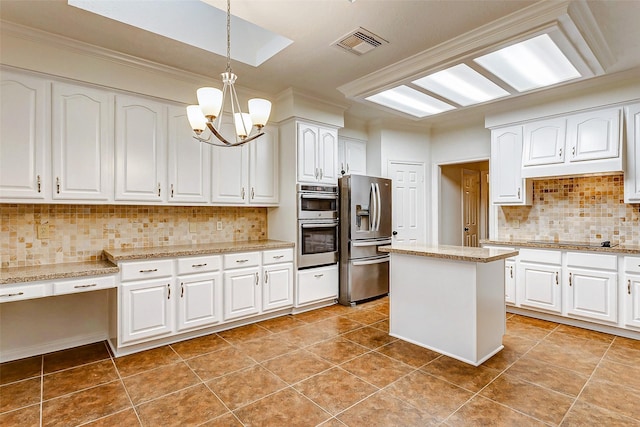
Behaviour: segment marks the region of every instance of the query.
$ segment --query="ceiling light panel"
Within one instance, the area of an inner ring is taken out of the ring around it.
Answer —
[[[533,38],[501,49],[473,60],[520,92],[531,90],[552,85],[577,78],[583,77],[547,34],[544,34]]]
[[[453,67],[432,74],[414,81],[412,83],[450,100],[462,106],[466,106],[485,102],[510,95],[511,94],[465,64],[460,64]]]
[[[367,100],[411,115],[420,118],[450,110],[455,109],[455,107],[407,86],[402,85],[365,98]]]

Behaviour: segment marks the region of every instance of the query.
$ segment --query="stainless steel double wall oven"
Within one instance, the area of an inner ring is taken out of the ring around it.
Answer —
[[[297,217],[298,221],[298,252],[297,256],[298,268],[309,268],[338,263],[339,243],[338,194],[338,186],[323,186],[299,184],[298,189]]]

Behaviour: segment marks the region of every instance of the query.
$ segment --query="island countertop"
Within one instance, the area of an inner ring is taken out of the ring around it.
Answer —
[[[485,263],[516,256],[520,253],[516,250],[469,247],[445,245],[410,245],[394,244],[377,248],[381,252],[428,257],[471,262]]]

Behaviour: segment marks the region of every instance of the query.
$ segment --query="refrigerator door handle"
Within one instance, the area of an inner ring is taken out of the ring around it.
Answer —
[[[370,212],[369,220],[370,230],[375,232],[375,227],[377,218],[377,214],[378,210],[375,183],[371,183],[370,192],[370,197],[372,208]]]
[[[379,230],[381,219],[381,200],[379,184],[377,182],[375,185],[376,189],[377,205],[378,209],[377,210],[377,216],[376,231],[380,231]]]
[[[392,243],[391,239],[387,239],[385,240],[370,241],[364,242],[352,242],[352,246],[355,247],[362,247],[375,246],[388,245]]]
[[[391,257],[385,257],[383,258],[379,258],[371,260],[361,261],[353,261],[350,263],[354,266],[359,266],[377,264],[388,262],[389,262],[390,258]]]

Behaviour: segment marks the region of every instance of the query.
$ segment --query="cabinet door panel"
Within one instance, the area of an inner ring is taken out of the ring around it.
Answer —
[[[324,183],[337,184],[337,180],[339,175],[338,164],[338,148],[337,131],[332,129],[326,129],[320,128],[319,133],[319,165],[320,181]]]
[[[263,290],[263,311],[292,306],[293,302],[293,265],[289,263],[290,264],[274,265],[264,269]]]
[[[541,165],[548,164],[563,163],[565,156],[564,150],[566,131],[566,119],[559,119],[547,120],[524,125],[524,147],[523,166]]]
[[[571,148],[571,154],[570,161],[580,161],[611,158],[618,157],[620,141],[620,109],[611,109],[570,116],[567,121],[568,130],[567,139],[567,149]]]
[[[248,148],[246,145],[239,147],[212,147],[212,201],[216,203],[243,204],[247,202],[249,195],[247,191],[248,177]]]
[[[518,285],[517,297],[521,306],[527,306],[542,309],[549,311],[560,313],[562,308],[561,303],[560,280],[559,273],[560,267],[540,265],[531,263],[521,262],[516,284]]]
[[[227,271],[224,274],[224,319],[228,320],[260,313],[260,282],[259,267]]]
[[[508,128],[493,130],[492,137],[490,171],[492,202],[498,204],[525,204],[527,201],[527,189],[524,181],[521,177],[522,153],[522,126],[515,126]]]
[[[126,284],[121,285],[122,298],[120,311],[121,315],[120,335],[119,339],[121,344],[146,341],[159,336],[171,333],[173,329],[172,317],[173,313],[172,306],[173,306],[171,285],[169,281],[146,281]]]
[[[108,200],[112,197],[113,185],[112,159],[113,145],[113,96],[106,92],[66,84],[54,83],[53,88],[52,158],[53,186],[52,197],[56,199],[89,200]]]
[[[205,327],[217,323],[222,319],[221,312],[221,273],[214,273],[215,274],[185,276],[179,279],[179,285],[178,322],[177,329],[180,331],[200,327]]]
[[[298,136],[297,140],[298,152],[298,181],[305,182],[316,182],[319,178],[318,154],[319,146],[319,131],[318,127],[308,125],[300,123],[298,126]]]
[[[626,126],[627,131],[626,144],[626,169],[624,175],[625,183],[624,181],[625,203],[640,203],[640,104],[635,104],[626,108]]]
[[[625,283],[625,315],[624,319],[626,325],[638,328],[640,328],[640,275],[627,274]]]
[[[169,107],[168,168],[169,202],[205,203],[209,202],[210,188],[210,165],[211,157],[209,145],[198,141],[193,138],[193,132],[188,121],[185,109],[181,107]]]
[[[568,269],[568,278],[567,313],[571,315],[612,322],[617,322],[617,274],[613,273],[572,268]]]
[[[515,261],[509,260],[505,260],[505,303],[512,305],[516,304],[516,294],[515,296],[516,288],[516,280]]]
[[[47,163],[48,159],[47,142],[49,135],[49,123],[47,106],[49,102],[49,81],[4,71],[1,76],[0,101],[0,198],[44,200],[50,186]]]
[[[165,143],[165,107],[160,104],[147,100],[118,94],[116,98],[116,200],[147,201],[162,201],[166,191],[165,184],[166,162]]]
[[[263,129],[265,134],[258,139],[249,143],[249,150],[250,166],[249,171],[250,203],[261,204],[273,204],[278,203],[279,197],[279,190],[278,185],[279,181],[278,156],[278,136],[277,129],[267,127]]]
[[[344,152],[345,173],[350,174],[359,174],[366,175],[366,142],[352,141],[345,141]]]

